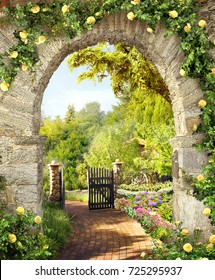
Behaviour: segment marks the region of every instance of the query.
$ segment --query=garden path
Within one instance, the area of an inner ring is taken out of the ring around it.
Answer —
[[[149,252],[151,249],[151,240],[149,236],[145,234],[144,230],[136,220],[132,220],[124,213],[122,213],[114,209],[110,209],[89,211],[87,203],[74,201],[66,201],[65,207],[70,216],[73,216],[74,225],[73,226],[74,231],[70,237],[67,243],[60,251],[58,259],[63,260],[132,260],[136,260],[140,259],[140,254],[143,252]]]

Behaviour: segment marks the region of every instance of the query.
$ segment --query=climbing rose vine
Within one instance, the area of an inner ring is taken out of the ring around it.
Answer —
[[[161,1],[157,0],[153,1],[149,0],[107,0],[103,1],[99,0],[86,1],[74,0],[54,0],[51,4],[41,3],[35,4],[30,2],[24,7],[17,4],[16,7],[2,9],[4,14],[0,19],[0,24],[16,23],[16,28],[14,34],[16,42],[10,49],[0,54],[0,90],[6,94],[10,89],[11,85],[17,74],[21,71],[33,71],[35,64],[39,61],[38,46],[63,35],[69,40],[80,35],[83,30],[90,29],[105,16],[122,11],[126,11],[128,20],[132,21],[136,19],[142,21],[147,22],[146,30],[152,36],[156,35],[156,27],[159,22],[165,27],[167,36],[175,34],[181,39],[180,49],[183,51],[185,58],[179,70],[182,77],[187,78],[193,78],[198,79],[205,97],[197,105],[202,109],[202,120],[200,125],[193,128],[194,133],[203,133],[205,136],[203,142],[197,147],[208,151],[209,160],[208,164],[204,167],[202,176],[203,180],[194,179],[193,183],[194,189],[194,194],[198,199],[203,201],[211,210],[210,218],[215,222],[215,131],[215,62],[210,52],[214,47],[215,41],[209,41],[206,30],[208,24],[206,20],[198,17],[199,8],[201,1],[195,0],[165,0]]]

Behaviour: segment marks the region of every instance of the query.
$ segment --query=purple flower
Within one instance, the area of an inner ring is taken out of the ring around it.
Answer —
[[[140,198],[140,196],[136,195],[135,198],[137,200],[141,199]]]
[[[149,198],[147,199],[153,200],[154,198],[155,197],[151,195],[147,197]]]
[[[156,206],[156,202],[150,201],[148,204],[148,206]]]
[[[146,191],[140,193],[143,195],[147,195],[149,193]]]
[[[160,199],[159,198],[158,203],[162,204],[163,202],[164,201]]]

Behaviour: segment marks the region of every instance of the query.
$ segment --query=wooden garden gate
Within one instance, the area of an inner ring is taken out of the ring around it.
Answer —
[[[89,199],[88,197],[89,210],[103,209],[110,208],[114,208],[114,183],[113,170],[109,170],[98,168],[88,168],[88,185]]]

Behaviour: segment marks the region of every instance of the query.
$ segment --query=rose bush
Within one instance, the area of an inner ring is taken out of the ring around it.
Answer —
[[[12,213],[0,212],[0,260],[26,260],[49,259],[52,254],[49,250],[49,245],[50,241],[48,237],[43,234],[42,227],[42,219],[40,216],[36,216],[33,212],[29,211],[25,211],[24,207],[18,207],[15,213],[11,214]]]

